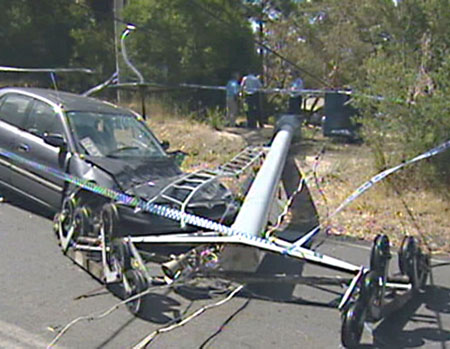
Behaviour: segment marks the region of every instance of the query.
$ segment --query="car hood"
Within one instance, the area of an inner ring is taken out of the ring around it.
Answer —
[[[137,187],[145,187],[158,189],[182,175],[183,173],[174,162],[171,158],[135,158],[131,157],[123,158],[108,158],[102,157],[86,156],[87,160],[113,177],[121,189],[126,192]]]
[[[183,173],[171,158],[110,158],[87,156],[87,160],[113,177],[123,192],[146,200],[150,200],[160,194],[162,190],[175,181],[180,180],[187,175]],[[203,202],[208,202],[214,205],[214,203],[232,200],[232,196],[228,189],[217,180],[213,179],[201,187],[192,198],[189,203],[193,204]],[[177,190],[173,188],[165,192],[182,203],[189,193],[182,190]]]

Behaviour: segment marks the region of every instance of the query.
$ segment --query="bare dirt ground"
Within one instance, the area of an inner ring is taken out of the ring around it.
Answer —
[[[387,234],[394,246],[398,246],[405,234],[414,235],[422,239],[434,254],[450,253],[450,204],[448,200],[434,192],[412,185],[407,189],[396,192],[386,179],[370,189],[341,212],[332,218],[326,219],[339,205],[347,197],[358,187],[377,173],[372,164],[370,149],[365,144],[348,144],[322,137],[320,129],[303,127],[301,137],[295,137],[292,147],[297,163],[308,180],[308,185],[322,223],[329,234],[350,236],[370,241],[378,234]],[[216,130],[207,125],[185,120],[157,117],[148,122],[160,139],[170,140],[171,149],[181,149],[189,154],[183,164],[184,169],[212,168],[228,160],[247,145],[268,144],[273,133],[273,128],[267,125],[265,129],[250,130],[243,128],[227,128]],[[324,151],[321,155],[319,161],[315,160],[320,150]],[[407,173],[408,167],[400,170]]]

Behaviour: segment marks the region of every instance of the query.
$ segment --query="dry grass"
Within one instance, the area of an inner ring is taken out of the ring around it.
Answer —
[[[365,145],[347,145],[334,143],[329,140],[322,140],[325,144],[326,151],[317,168],[317,176],[321,193],[313,179],[310,183],[310,190],[322,221],[330,225],[330,233],[338,235],[347,235],[371,241],[377,234],[387,234],[394,246],[398,246],[402,238],[407,234],[416,236],[424,240],[434,253],[450,252],[450,203],[443,195],[411,184],[408,189],[401,189],[398,193],[394,188],[390,179],[395,180],[395,174],[372,187],[341,212],[327,221],[325,217],[330,214],[358,187],[377,173],[373,165],[370,151]],[[304,166],[307,170],[313,170],[314,156],[305,156]],[[408,175],[408,166],[402,170],[404,175]]]
[[[170,147],[169,151],[180,150],[188,154],[183,162],[182,166],[184,170],[197,170],[203,168],[213,168],[229,160],[246,146],[244,139],[240,136],[229,132],[217,130],[207,124],[196,121],[191,118],[184,116],[178,114],[172,110],[167,110],[157,104],[150,106],[151,116],[147,123],[160,140],[166,140],[170,142]]]

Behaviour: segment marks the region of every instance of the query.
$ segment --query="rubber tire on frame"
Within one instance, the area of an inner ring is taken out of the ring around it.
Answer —
[[[417,240],[411,236],[405,236],[402,242],[399,252],[399,268],[401,272],[409,277],[413,290],[418,291],[422,289],[425,285],[428,277],[429,269],[429,257],[422,253],[421,249],[418,245]]]
[[[358,347],[361,339],[364,325],[364,320],[363,318],[364,314],[364,310],[361,303],[351,303],[347,308],[343,316],[341,330],[341,339],[342,345],[346,348],[354,348]]]
[[[119,238],[120,239],[114,239],[110,245],[110,250],[108,254],[108,263],[111,269],[113,266],[113,259],[114,257],[117,261],[120,268],[120,272],[123,276],[127,271],[131,269],[131,250],[128,244],[124,240]]]
[[[363,280],[365,289],[364,292],[366,298],[365,300],[366,307],[371,321],[377,321],[381,319],[382,315],[381,308],[382,304],[376,304],[373,302],[380,300],[381,297],[384,297],[383,292],[383,286],[380,286],[378,281],[381,276],[375,271],[369,271],[365,276]]]
[[[146,290],[148,288],[148,284],[144,275],[140,270],[132,269],[125,272],[124,278],[126,278],[131,288],[130,292],[126,290],[124,286],[124,293],[125,299],[127,299]],[[137,315],[140,311],[142,300],[142,296],[132,301],[126,303],[127,307],[132,314]]]
[[[373,245],[371,250],[370,263],[370,270],[376,272],[380,275],[386,276],[386,267],[388,263],[391,256],[390,249],[389,240],[386,235],[377,235],[374,240]]]
[[[409,274],[408,273],[408,266],[410,259],[411,261],[409,254],[416,251],[412,251],[412,250],[417,248],[415,239],[411,236],[405,236],[402,241],[401,244],[398,254],[398,260],[400,272],[405,275]]]
[[[115,229],[117,229],[118,219],[118,214],[117,207],[112,203],[108,203],[104,205],[103,206],[101,210],[101,223],[103,226],[104,231],[105,229],[105,234],[107,239],[112,239],[115,235]]]

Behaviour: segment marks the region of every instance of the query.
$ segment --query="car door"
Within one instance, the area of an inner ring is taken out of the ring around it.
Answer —
[[[52,175],[46,168],[56,169],[65,172],[69,156],[66,149],[50,145],[44,141],[44,134],[59,134],[63,136],[67,143],[67,137],[65,134],[63,124],[63,117],[59,111],[50,104],[34,98],[31,109],[25,122],[24,128],[14,140],[13,149],[25,159],[31,160],[45,167],[42,168],[27,164],[22,164],[22,172],[17,174],[12,180],[14,185],[24,190],[28,194],[38,201],[56,209],[60,208],[64,186],[64,181]]]
[[[7,154],[15,154],[14,144],[13,146],[14,140],[19,134],[24,125],[28,111],[32,101],[32,98],[14,93],[7,93],[1,96],[0,105],[0,182],[9,187],[13,186],[12,180],[17,172],[15,170],[15,163]]]
[[[9,133],[6,128],[6,124],[2,117],[4,113],[2,110],[2,106],[5,100],[6,100],[6,96],[1,96],[0,99],[0,183],[8,183],[11,177],[10,173],[10,169],[8,160],[2,153],[6,151],[10,151],[11,142],[12,138],[9,135]]]

